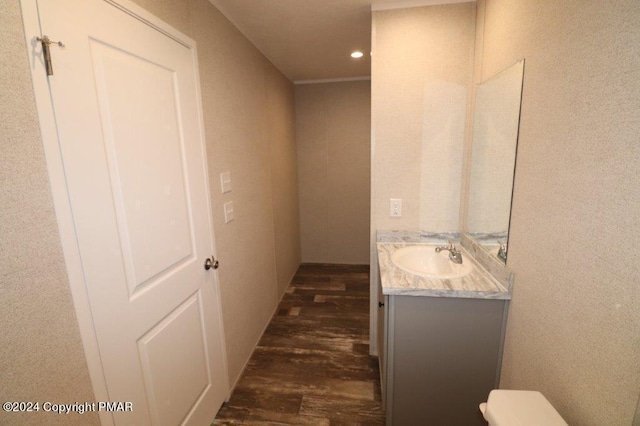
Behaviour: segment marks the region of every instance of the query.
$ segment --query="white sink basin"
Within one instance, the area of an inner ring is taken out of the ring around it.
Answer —
[[[435,246],[431,245],[412,245],[400,249],[394,252],[391,257],[391,261],[398,267],[413,274],[425,277],[446,279],[447,278],[457,278],[465,276],[471,272],[473,268],[469,261],[463,257],[463,264],[455,264],[450,260],[448,251],[435,252]]]

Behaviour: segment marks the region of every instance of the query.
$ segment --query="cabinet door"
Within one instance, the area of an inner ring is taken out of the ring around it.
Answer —
[[[388,307],[388,296],[381,295],[380,299],[383,304],[382,306],[378,305],[378,324],[377,322],[378,330],[378,360],[379,364],[383,407],[385,407],[386,403],[385,394],[386,396],[386,353],[387,343],[386,341],[388,332],[387,327],[387,320],[386,322]]]
[[[387,412],[391,416],[386,422],[395,426],[412,425],[442,425],[453,426],[486,425],[478,409],[478,404],[486,400],[489,391],[497,386],[497,379],[505,301],[497,300],[419,297],[415,296],[390,296],[388,318],[389,329],[387,361],[389,370],[387,374]]]

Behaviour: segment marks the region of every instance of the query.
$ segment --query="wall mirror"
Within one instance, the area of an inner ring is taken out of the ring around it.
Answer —
[[[490,253],[506,264],[508,249],[508,236],[517,147],[524,68],[524,58],[479,85],[476,94],[471,153],[471,167],[469,177],[469,185],[466,227],[467,234]]]

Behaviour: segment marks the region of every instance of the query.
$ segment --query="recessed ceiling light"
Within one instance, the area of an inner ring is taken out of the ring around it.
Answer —
[[[363,52],[359,51],[353,51],[350,56],[353,58],[357,59],[363,57]]]

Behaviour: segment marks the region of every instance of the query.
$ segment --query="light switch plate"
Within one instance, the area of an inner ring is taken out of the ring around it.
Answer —
[[[224,172],[220,174],[221,188],[223,194],[226,193],[230,192],[232,190],[231,183],[231,177],[230,172]]]
[[[225,223],[229,223],[230,221],[234,220],[234,210],[233,203],[234,202],[230,201],[223,205],[225,218]]]

